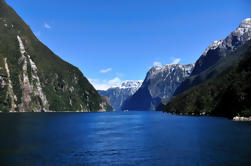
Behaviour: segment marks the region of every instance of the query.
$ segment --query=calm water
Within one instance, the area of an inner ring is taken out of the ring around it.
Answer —
[[[34,113],[12,114],[0,114],[0,166],[10,165],[17,166],[25,165],[34,166],[38,165],[44,166],[49,165],[53,166],[88,165],[92,166],[99,165],[151,165],[156,166],[160,165],[175,166],[211,166],[251,165],[251,123],[243,122],[235,122],[222,118],[204,117],[175,116],[159,112],[133,112],[92,113]]]

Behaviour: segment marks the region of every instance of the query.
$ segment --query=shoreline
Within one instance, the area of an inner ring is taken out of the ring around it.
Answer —
[[[204,117],[208,116],[209,117],[221,117],[223,116],[213,116],[208,114],[204,112],[199,114],[191,113],[192,114],[186,113],[170,113],[168,114],[179,116],[193,116]],[[251,122],[251,117],[246,117],[236,116],[231,119],[228,118],[229,120],[243,122]],[[167,112],[161,111],[164,113],[169,113]],[[226,118],[228,117],[223,117],[225,118]]]
[[[251,117],[245,117],[235,116],[233,119],[233,121],[250,121],[251,123]]]
[[[98,113],[111,112],[115,112],[113,111],[92,111],[94,112],[90,111],[54,111],[38,112],[4,112],[0,111],[0,114],[7,114],[24,113]],[[205,113],[204,112],[199,115],[193,114],[186,114],[182,113],[178,114],[174,113],[170,113],[162,111],[164,113],[165,113],[178,116],[192,116],[197,117],[195,116],[200,117],[209,117],[211,116]],[[251,117],[246,117],[236,116],[231,119],[228,120],[230,120],[240,122],[251,122]],[[219,116],[215,116],[213,117],[217,117]]]
[[[0,115],[1,113],[6,114],[10,113],[8,114],[23,113],[98,113],[111,112],[115,112],[113,111],[50,111],[42,112],[44,111],[38,112],[4,112],[0,111]]]

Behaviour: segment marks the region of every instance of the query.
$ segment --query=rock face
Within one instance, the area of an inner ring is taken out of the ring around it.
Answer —
[[[99,94],[103,96],[106,96],[110,98],[111,106],[116,110],[121,110],[122,103],[129,97],[133,95],[139,88],[142,84],[142,81],[125,81],[120,85],[122,86],[117,87],[113,87],[106,90],[98,90]]]
[[[105,96],[101,96],[103,102],[102,105],[103,110],[102,108],[101,111],[102,112],[109,111],[113,111],[113,108],[111,107],[111,103],[109,98]]]
[[[0,5],[0,84],[0,112],[26,112],[69,111],[80,111],[84,112],[95,111],[104,111],[107,106],[107,103],[103,101],[101,97],[79,70],[79,69],[64,61],[57,56],[39,41],[34,35],[30,29],[16,13],[6,4],[4,0],[0,0]]]
[[[250,120],[251,114],[251,60],[251,40],[250,40],[233,52],[227,55],[221,63],[228,61],[228,59],[234,57],[233,59],[235,59],[234,63],[224,70],[214,78],[212,78],[172,98],[172,100],[165,106],[164,111],[171,113],[179,114],[192,115],[204,115],[221,116],[236,120]],[[220,65],[222,64],[218,62],[216,66]],[[235,57],[241,57],[237,60]]]
[[[243,20],[237,29],[224,39],[215,41],[210,45],[209,46],[197,61],[195,65],[194,69],[190,77],[185,80],[177,89],[173,95],[177,95],[194,86],[199,84],[206,80],[214,77],[224,69],[222,69],[214,74],[212,73],[208,74],[207,71],[214,65],[218,62],[224,57],[228,55],[244,44],[249,40],[251,39],[251,18],[246,18],[248,19]]]
[[[159,66],[152,67],[147,74],[145,79],[142,85],[136,93],[132,96],[127,99],[123,104],[122,109],[127,110],[155,110],[162,101],[168,101],[172,96],[176,88],[180,85],[182,81],[190,75],[193,69],[194,65],[195,64],[183,65],[178,64],[174,64],[172,65],[166,65],[161,67]]]

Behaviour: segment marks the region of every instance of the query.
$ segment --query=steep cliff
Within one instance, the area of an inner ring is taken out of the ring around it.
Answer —
[[[125,101],[122,106],[122,109],[127,110],[155,110],[159,105],[162,101],[168,101],[172,96],[176,88],[180,85],[182,81],[190,75],[192,71],[194,66],[193,64],[185,65],[175,64],[170,65],[160,66],[155,66],[151,68],[148,72],[144,81],[142,85],[136,93]]]
[[[61,59],[56,55],[36,38],[27,24],[17,15],[13,9],[6,4],[4,0],[0,0],[0,5],[0,84],[0,111],[5,112],[29,112],[52,111],[81,111],[85,112],[90,111],[102,111],[106,108],[106,104],[101,98],[97,92],[80,71],[79,69]]]

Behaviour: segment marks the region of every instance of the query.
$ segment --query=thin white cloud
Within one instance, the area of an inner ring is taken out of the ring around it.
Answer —
[[[44,26],[46,29],[51,29],[51,26],[47,23],[45,21]]]
[[[153,66],[162,66],[162,63],[157,61],[155,61],[154,63],[153,61]]]
[[[175,58],[172,62],[171,64],[177,64],[182,60],[179,58]]]
[[[94,79],[89,79],[90,83],[96,88],[94,89],[101,90],[106,90],[112,87],[116,87],[121,85],[122,81],[119,77],[116,77],[110,80],[106,80]]]
[[[108,81],[109,85],[115,86],[119,86],[122,82],[119,77],[115,77],[114,79]]]
[[[125,76],[124,75],[124,74],[118,72],[117,71],[116,76],[121,77]]]
[[[99,71],[102,73],[106,73],[112,71],[112,68],[106,68],[108,69],[103,69]]]

